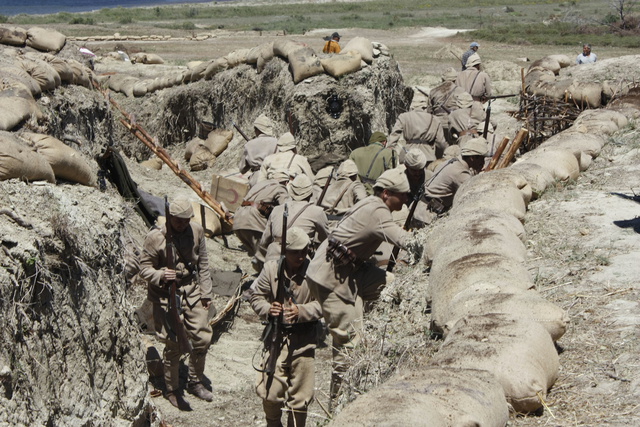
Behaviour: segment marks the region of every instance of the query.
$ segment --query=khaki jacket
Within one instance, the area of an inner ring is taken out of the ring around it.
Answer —
[[[457,109],[457,96],[461,93],[465,93],[464,89],[458,86],[453,81],[447,81],[438,86],[430,91],[429,96],[429,100],[430,104],[429,109],[429,113],[433,114],[440,118],[443,126],[448,126],[447,116],[453,111]],[[443,106],[450,112],[448,112],[441,106]]]
[[[486,113],[484,111],[480,103],[474,102],[470,108],[464,108],[453,111],[449,116],[449,128],[452,134],[458,135],[457,141],[459,143],[467,139],[481,136],[483,129],[479,124],[484,122]],[[476,136],[468,131],[475,130],[478,136]]]
[[[263,232],[267,223],[267,218],[260,213],[256,205],[261,202],[268,203],[275,205],[281,205],[288,197],[288,193],[285,187],[275,180],[266,180],[258,183],[251,188],[245,197],[244,202],[256,204],[251,206],[241,206],[235,211],[234,219],[233,230],[250,230]]]
[[[315,283],[335,293],[345,301],[354,303],[358,292],[357,285],[354,280],[350,280],[350,276],[355,273],[361,268],[360,264],[373,256],[382,242],[386,241],[396,246],[405,247],[409,234],[394,222],[390,211],[380,197],[372,195],[361,201],[352,208],[338,224],[327,240],[321,244],[311,262],[307,271],[307,277]],[[332,237],[343,244],[355,254],[358,260],[357,265],[348,264],[341,266],[336,265],[332,260],[327,261],[327,253],[328,241]]]
[[[299,201],[287,200],[288,215],[287,230],[294,226],[300,228],[307,233],[313,242],[316,235],[318,243],[324,241],[328,234],[328,220],[322,208],[306,201]],[[283,204],[276,207],[269,218],[265,229],[259,244],[259,248],[256,254],[256,258],[263,262],[271,260],[277,260],[281,251],[281,246],[284,206]]]
[[[439,119],[435,116],[425,111],[419,110],[413,110],[401,114],[398,118],[390,135],[389,135],[387,147],[396,149],[398,151],[403,149],[408,151],[412,148],[435,150],[435,154],[436,158],[441,158],[448,145],[444,135],[443,127]],[[400,142],[402,137],[406,145],[402,148]]]
[[[350,154],[349,158],[356,163],[358,169],[358,173],[363,183],[372,185],[382,173],[389,169],[395,168],[398,163],[397,155],[394,149],[386,148],[380,143],[374,142],[365,147],[361,147],[356,149]]]
[[[259,172],[258,182],[266,180],[270,171],[274,171],[280,169],[288,169],[291,175],[306,174],[313,183],[314,175],[306,157],[296,153],[292,150],[289,151],[279,152],[266,157],[263,162]]]
[[[322,207],[328,215],[341,215],[345,213],[360,201],[368,197],[367,191],[362,183],[358,181],[353,181],[348,178],[342,178],[331,182],[323,199],[322,203]]]
[[[492,94],[491,80],[487,73],[480,71],[475,67],[471,67],[459,73],[458,77],[455,83],[461,87],[474,97],[474,100],[478,101],[482,98],[489,98]]]
[[[239,165],[239,169],[241,173],[247,173],[249,170],[258,171],[264,159],[268,156],[277,152],[277,139],[271,136],[265,135],[260,135],[260,136],[250,140],[244,145],[243,152]]]
[[[434,172],[433,176],[425,183],[425,197],[438,199],[443,203],[446,208],[451,208],[454,196],[459,187],[471,177],[472,173],[467,163],[460,158],[454,158],[441,164]]]
[[[173,238],[175,247],[174,256],[175,270],[183,275],[183,279],[178,279],[179,291],[186,299],[189,305],[193,306],[202,298],[213,298],[212,285],[209,267],[208,257],[203,229],[199,224],[191,222],[189,227],[182,233],[174,233]],[[161,228],[151,230],[146,237],[140,260],[140,277],[148,282],[148,299],[152,302],[158,302],[162,299],[168,298],[169,290],[164,281],[164,276],[167,264],[166,247],[166,225]],[[196,273],[191,275],[183,262],[193,265],[196,269]],[[183,260],[177,254],[182,254]]]
[[[278,261],[267,261],[252,287],[253,291],[250,301],[252,308],[261,319],[265,320],[269,319],[269,310],[272,302],[276,300],[278,288]],[[293,278],[285,275],[285,280],[289,286],[292,297],[298,307],[299,313],[297,324],[317,321],[323,316],[320,304],[312,298],[304,277],[309,263],[307,259]],[[315,328],[304,334],[290,334],[289,350],[294,357],[316,347],[316,337]]]

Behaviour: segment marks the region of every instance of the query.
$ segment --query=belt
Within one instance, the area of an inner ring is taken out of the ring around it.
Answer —
[[[407,144],[422,144],[431,145],[428,141],[420,139],[413,139],[411,140],[405,140]]]
[[[354,252],[342,243],[332,237],[328,237],[328,244],[326,252],[326,258],[327,262],[332,261],[335,266],[353,265],[357,265],[362,262],[359,260]]]
[[[372,184],[372,185],[375,184],[376,180],[371,178],[368,178],[361,175],[359,175],[360,178],[363,183]]]
[[[258,203],[247,201],[242,201],[241,206],[244,207],[249,206],[256,207],[256,209],[259,205]]]

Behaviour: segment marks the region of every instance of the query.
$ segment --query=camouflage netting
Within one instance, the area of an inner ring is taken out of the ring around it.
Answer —
[[[132,316],[132,309],[125,296],[122,258],[126,216],[131,218],[131,212],[112,194],[99,192],[91,187],[53,184],[31,185],[15,180],[0,182],[0,327],[3,345],[0,351],[0,424],[19,425],[145,425],[147,416],[148,400],[145,357]]]

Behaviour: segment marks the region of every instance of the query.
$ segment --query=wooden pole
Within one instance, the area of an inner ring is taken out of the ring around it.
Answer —
[[[505,156],[498,164],[494,169],[499,169],[504,168],[508,166],[515,155],[516,152],[522,143],[524,139],[528,133],[528,129],[522,128],[518,133],[514,139]]]
[[[500,144],[498,148],[494,154],[490,162],[487,166],[484,171],[490,171],[494,169],[495,168],[507,145],[510,140],[508,137],[505,137]]]

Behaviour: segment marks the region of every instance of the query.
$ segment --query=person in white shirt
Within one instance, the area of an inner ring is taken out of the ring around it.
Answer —
[[[576,64],[582,64],[595,63],[597,59],[597,58],[596,54],[591,52],[591,45],[589,44],[584,44],[583,47],[583,53],[578,55],[576,60]]]

